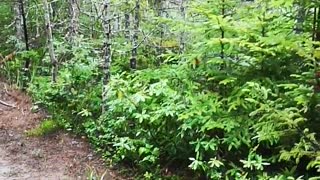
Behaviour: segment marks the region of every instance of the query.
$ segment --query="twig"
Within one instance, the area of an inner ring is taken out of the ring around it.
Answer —
[[[9,104],[1,100],[0,99],[0,104],[1,104],[8,107],[15,108],[16,108],[16,106]]]

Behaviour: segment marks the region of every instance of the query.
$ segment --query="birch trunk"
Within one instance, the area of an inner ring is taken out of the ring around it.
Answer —
[[[105,51],[103,69],[104,75],[103,82],[102,101],[102,113],[104,113],[106,109],[106,107],[108,91],[107,85],[109,84],[111,73],[110,74],[111,58],[111,37],[112,33],[111,26],[110,9],[110,2],[109,0],[105,0],[104,3],[104,11],[103,9],[104,14],[102,22],[103,22],[103,26],[105,35],[105,48],[104,46]]]
[[[132,51],[131,55],[130,64],[131,69],[136,69],[137,67],[137,57],[138,39],[139,27],[140,21],[139,17],[140,7],[140,1],[138,0],[136,0],[136,4],[134,16],[134,28],[132,40]]]
[[[79,32],[79,23],[80,9],[79,11],[80,1],[78,0],[69,0],[70,14],[71,16],[70,21],[69,34],[71,43],[75,43],[76,38],[77,39]]]
[[[49,5],[47,0],[43,0],[44,15],[45,19],[45,23],[47,34],[48,48],[51,61],[52,69],[52,82],[55,83],[57,78],[58,69],[58,65],[54,50],[53,41],[52,29],[51,25],[49,9]]]
[[[113,31],[116,33],[121,31],[121,17],[120,13],[116,14],[115,13],[114,18],[115,19],[114,24]]]
[[[24,35],[23,28],[23,24],[21,8],[21,2],[17,1],[15,1],[14,4],[15,18],[15,22],[16,36],[18,43],[17,42],[18,46],[18,49],[24,49],[23,46],[23,33]]]
[[[24,10],[24,0],[20,0],[16,2],[15,2],[14,6],[15,14],[16,18],[15,16],[16,35],[18,41],[19,47],[19,49],[24,49],[28,51],[29,49],[29,44],[28,33],[27,29],[26,16]],[[24,46],[23,44],[24,41]]]

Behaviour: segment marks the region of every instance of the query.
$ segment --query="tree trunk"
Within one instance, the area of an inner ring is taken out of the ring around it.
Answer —
[[[160,40],[156,49],[158,55],[159,57],[158,62],[159,66],[162,62],[163,61],[161,56],[163,53],[163,44],[164,32],[164,28],[165,28],[163,23],[160,23],[159,28],[159,30]],[[156,4],[157,8],[157,16],[160,18],[164,17],[164,1],[166,0],[161,0],[158,2],[156,1],[154,2],[159,4]]]
[[[179,49],[181,55],[185,50],[185,32],[183,29],[180,35],[180,44]],[[185,1],[187,0],[181,0],[180,5],[180,11],[183,23],[185,23],[186,18],[185,5]]]
[[[298,12],[296,20],[296,24],[295,31],[297,34],[303,33],[303,26],[305,19],[305,7],[306,3],[305,0],[300,0],[298,6]]]
[[[140,7],[140,1],[138,0],[136,0],[136,4],[134,16],[134,30],[132,40],[132,51],[131,55],[130,64],[131,69],[136,69],[137,67],[137,53],[138,39],[139,27],[140,21],[139,17]]]
[[[23,42],[24,37],[23,39],[24,34],[23,29],[23,24],[21,8],[21,2],[19,1],[15,1],[14,3],[15,19],[15,21],[16,37],[18,41],[17,45],[18,43],[18,49],[25,49],[21,47],[24,45],[22,44]]]
[[[124,33],[125,41],[128,48],[130,44],[131,45],[132,45],[131,38],[130,20],[130,5],[128,1],[125,2],[125,6],[124,23]],[[125,56],[125,58],[130,57],[130,53],[126,51]]]
[[[318,7],[318,11],[315,11],[318,13],[315,13],[316,17],[315,20],[316,18],[316,25],[317,23],[316,27],[315,40],[316,41],[318,41],[319,43],[320,39],[320,6]]]
[[[19,0],[14,3],[15,17],[16,36],[17,40],[18,40],[17,45],[18,43],[18,49],[20,50],[24,50],[28,51],[29,49],[29,42],[27,26],[26,22],[26,18],[24,10],[24,2],[23,0]],[[26,69],[24,70],[28,70],[30,62],[30,60],[28,59],[26,59],[24,68]]]
[[[225,58],[225,54],[224,50],[225,50],[224,44],[222,40],[225,38],[225,31],[222,26],[220,23],[220,26],[221,37],[220,44],[221,48],[220,55],[221,59],[224,59]],[[225,2],[226,4],[225,0],[222,0],[221,14],[224,18],[225,16],[226,12],[225,14],[226,9],[225,9],[226,7]]]
[[[79,9],[80,5],[80,1],[78,0],[69,0],[70,16],[70,21],[69,34],[70,40],[72,44],[75,43],[75,39],[76,40],[79,33],[79,19],[80,11]]]
[[[115,18],[113,30],[115,32],[117,32],[121,31],[121,17],[120,13],[118,13],[114,15],[114,20]]]
[[[126,40],[129,42],[130,42],[130,22],[129,5],[128,1],[126,1],[126,11],[124,17],[125,17],[124,22],[125,29],[124,31]]]
[[[93,1],[88,1],[91,3],[90,14],[91,12],[90,17],[91,15],[90,19],[91,23],[90,22],[91,28],[90,26],[91,34],[91,38],[96,38],[95,28],[96,18],[96,14],[98,14],[95,2]]]
[[[50,19],[49,6],[49,5],[47,0],[43,0],[44,15],[45,19],[45,24],[47,33],[47,37],[49,53],[51,61],[52,69],[52,82],[55,83],[57,78],[58,68],[58,63],[55,55],[53,43],[53,39],[51,23]]]
[[[29,51],[29,40],[27,26],[27,22],[25,13],[24,0],[19,0],[14,3],[15,17],[16,36],[17,40],[18,50],[24,50]],[[22,82],[22,88],[25,89],[27,80],[29,79],[29,73],[30,59],[28,58],[24,58],[25,63],[23,67],[22,66],[22,71],[24,78]]]
[[[105,0],[104,3],[104,11],[103,9],[104,14],[102,22],[103,22],[103,26],[105,35],[105,48],[104,46],[105,51],[103,68],[104,76],[103,82],[102,101],[102,113],[104,113],[107,108],[106,109],[107,97],[108,94],[107,89],[108,91],[107,86],[109,84],[111,73],[110,74],[111,58],[111,36],[112,32],[111,27],[110,10],[109,5],[110,7],[110,2],[109,0]]]
[[[28,51],[29,51],[29,40],[27,27],[27,23],[25,14],[24,9],[24,5],[23,0],[20,0],[20,5],[22,18],[23,24],[24,39],[25,43],[25,50]],[[27,73],[29,70],[30,63],[30,59],[28,58],[26,58],[25,63],[25,69]]]
[[[315,41],[316,39],[317,25],[317,9],[315,6],[313,9],[313,25],[312,29],[313,27],[312,32],[312,40]]]

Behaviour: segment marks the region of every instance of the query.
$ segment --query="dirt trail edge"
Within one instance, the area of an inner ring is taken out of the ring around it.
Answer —
[[[0,100],[10,105],[0,104],[0,180],[23,180],[27,179],[38,180],[62,180],[87,179],[86,173],[90,167],[96,169],[100,174],[104,172],[103,162],[93,153],[85,139],[73,136],[64,132],[56,133],[47,137],[32,138],[25,136],[25,131],[37,126],[41,120],[45,117],[44,113],[32,113],[31,110],[32,105],[29,97],[19,91],[10,88],[7,84],[0,82]],[[104,179],[118,179],[111,171],[107,171]]]

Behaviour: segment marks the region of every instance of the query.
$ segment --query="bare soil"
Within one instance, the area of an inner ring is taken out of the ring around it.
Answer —
[[[22,180],[26,179],[39,180],[56,180],[87,179],[87,174],[91,169],[95,169],[100,174],[106,172],[104,179],[117,179],[113,172],[105,169],[103,162],[98,156],[94,154],[85,138],[77,137],[62,131],[45,137],[26,137],[25,132],[37,126],[45,117],[45,113],[40,112],[36,113],[32,113],[31,109],[32,105],[30,98],[25,94],[8,86],[6,83],[0,82],[0,101],[7,103],[6,105],[0,103],[0,180]],[[8,104],[16,107],[9,107]]]

